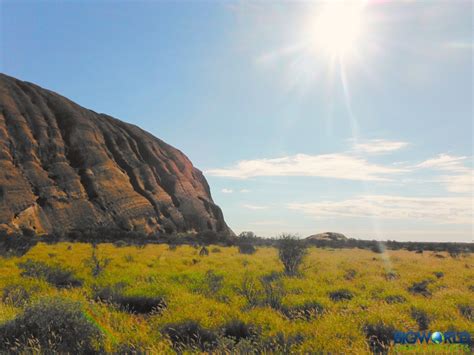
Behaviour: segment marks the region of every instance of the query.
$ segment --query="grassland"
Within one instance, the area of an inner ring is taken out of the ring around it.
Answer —
[[[163,330],[170,324],[176,325],[191,319],[213,334],[222,334],[226,324],[233,320],[241,320],[255,335],[251,340],[247,339],[239,345],[220,336],[214,351],[249,351],[257,341],[269,352],[325,352],[370,353],[370,337],[374,331],[417,330],[424,328],[443,331],[453,330],[474,332],[472,313],[474,306],[474,258],[471,254],[453,258],[446,253],[416,253],[403,250],[391,251],[382,254],[360,249],[326,249],[310,248],[301,268],[301,275],[294,277],[285,276],[275,248],[262,246],[252,255],[241,254],[236,247],[208,246],[209,255],[200,255],[200,249],[185,245],[171,248],[166,245],[149,245],[138,248],[133,246],[119,247],[109,244],[99,244],[94,250],[91,244],[62,242],[54,245],[39,243],[22,257],[0,258],[0,289],[3,293],[0,309],[0,325],[5,324],[22,314],[24,308],[50,297],[58,297],[78,301],[87,317],[101,331],[103,351],[113,352],[133,349],[157,353],[172,352],[182,348],[172,343]],[[123,295],[164,299],[164,305],[157,311],[146,314],[133,313],[110,302],[98,301],[97,290],[118,284]],[[80,282],[72,287],[60,287],[42,277],[28,276],[22,263],[28,260],[39,261],[70,270]],[[304,304],[319,305],[315,312],[304,313]],[[292,310],[302,310],[303,317],[296,316]],[[429,351],[440,350],[435,345],[431,345]],[[412,286],[424,281],[424,285],[418,288]],[[342,293],[350,296],[338,298]],[[271,342],[279,343],[272,347]]]

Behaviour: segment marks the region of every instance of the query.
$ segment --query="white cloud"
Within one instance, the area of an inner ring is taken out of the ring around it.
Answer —
[[[355,151],[373,154],[376,153],[386,153],[394,151],[399,150],[409,145],[409,143],[401,141],[392,141],[381,139],[373,139],[364,142],[358,143],[354,143],[353,148]]]
[[[380,195],[363,195],[349,199],[338,201],[327,201],[308,203],[292,203],[287,206],[290,209],[299,211],[317,218],[348,217],[392,219],[413,220],[415,221],[426,220],[436,223],[448,223],[473,224],[473,211],[472,198],[468,197],[411,197]]]
[[[232,189],[224,188],[220,190],[222,191],[220,192],[228,194],[233,193],[233,190]]]
[[[268,206],[257,205],[249,204],[244,204],[243,207],[247,209],[254,210],[263,210],[268,208]]]
[[[248,189],[241,189],[240,192],[243,193],[248,193],[251,191]]]
[[[464,193],[474,193],[474,170],[464,165],[467,158],[466,156],[453,156],[446,154],[440,154],[436,157],[425,161],[415,166],[417,168],[421,168],[438,170],[446,172],[444,175],[440,176],[439,180],[449,192]]]
[[[350,180],[373,181],[390,181],[390,175],[406,172],[405,169],[379,165],[370,163],[365,159],[348,154],[342,153],[335,154],[313,155],[300,154],[278,158],[266,159],[245,160],[238,162],[234,167],[207,170],[206,174],[213,176],[236,178],[245,179],[253,177],[266,176],[307,176],[333,178]]]
[[[466,169],[463,163],[468,158],[464,156],[453,156],[446,154],[439,154],[437,157],[430,159],[424,161],[415,167],[422,168],[427,168],[444,170],[455,171],[462,171]]]

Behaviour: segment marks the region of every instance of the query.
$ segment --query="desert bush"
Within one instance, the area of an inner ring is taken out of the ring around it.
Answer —
[[[209,351],[216,347],[218,339],[218,335],[214,332],[201,326],[198,322],[191,320],[187,320],[179,323],[171,323],[164,326],[161,331],[164,335],[168,337],[177,351],[180,352],[188,348],[195,350],[205,351]]]
[[[290,335],[286,335],[282,332],[278,332],[275,336],[269,337],[264,340],[262,344],[262,352],[265,353],[269,352],[279,354],[289,354],[294,353],[297,346],[301,344],[304,340],[304,336],[301,334]]]
[[[212,253],[220,253],[221,251],[221,249],[217,247],[213,247],[211,250]]]
[[[329,292],[329,296],[331,300],[335,302],[347,300],[351,300],[354,296],[353,294],[350,290],[344,289],[341,289],[337,290]]]
[[[474,292],[474,285],[469,285],[468,288],[469,291]]]
[[[178,245],[176,244],[169,244],[168,246],[168,250],[173,251],[177,250]]]
[[[353,280],[357,274],[356,270],[352,269],[348,269],[350,270],[347,270],[344,276],[345,279],[348,280]]]
[[[427,297],[431,296],[431,292],[428,288],[428,286],[430,282],[429,280],[424,280],[422,281],[413,283],[408,289],[408,291],[414,294],[420,294],[426,297]]]
[[[207,256],[209,255],[209,251],[207,247],[203,246],[200,251],[199,254],[199,256]]]
[[[282,282],[279,278],[279,274],[274,272],[273,272],[268,275],[265,275],[260,278],[261,285],[263,290],[263,298],[261,302],[262,304],[270,307],[276,310],[281,310],[282,304],[282,299],[286,293]]]
[[[388,281],[394,280],[399,278],[399,276],[397,272],[393,271],[390,271],[385,274],[385,276],[386,280],[390,280]]]
[[[383,243],[381,242],[373,241],[373,243],[370,249],[375,253],[383,253],[385,249],[385,247]]]
[[[3,231],[0,234],[0,256],[10,257],[13,256],[22,256],[26,254],[29,250],[37,244],[38,240],[37,236],[27,236],[23,234],[19,233],[10,234]]]
[[[2,302],[11,304],[16,307],[21,307],[25,305],[30,299],[30,293],[24,286],[20,285],[11,284],[6,286],[3,290],[2,295]]]
[[[257,338],[259,334],[259,330],[254,324],[246,323],[238,319],[233,319],[225,323],[222,327],[222,333],[224,337],[230,338],[236,342],[243,340],[241,339]]]
[[[294,320],[306,320],[308,321],[322,315],[324,311],[324,307],[320,303],[313,301],[308,301],[304,303],[299,305],[288,307],[290,306],[282,306],[282,313],[288,318]]]
[[[412,307],[411,312],[411,316],[417,323],[420,331],[426,330],[429,328],[430,322],[430,318],[427,313],[423,310],[418,308]]]
[[[140,314],[157,313],[161,313],[167,306],[165,299],[160,295],[156,296],[140,295],[128,295],[123,291],[126,285],[122,283],[119,283],[114,285],[110,285],[103,287],[94,287],[94,298],[99,301],[110,303],[116,306],[120,309],[126,312]]]
[[[43,262],[35,261],[29,259],[26,261],[18,264],[18,267],[22,270],[21,275],[27,277],[37,278],[41,278],[59,288],[74,287],[78,287],[82,286],[82,280],[76,277],[73,271],[69,269],[63,267],[59,265],[49,265]]]
[[[203,293],[209,296],[217,295],[221,290],[223,286],[223,283],[224,277],[221,275],[216,274],[213,270],[208,270],[205,275],[204,280],[204,284],[202,288]]]
[[[388,354],[389,349],[391,340],[393,339],[393,335],[395,331],[395,328],[382,322],[377,323],[373,324],[370,323],[365,325],[363,329],[370,349],[374,354]]]
[[[245,298],[247,302],[250,307],[254,307],[258,305],[259,301],[260,292],[254,278],[247,274],[244,277],[240,287],[237,291],[237,292]]]
[[[444,273],[442,272],[434,272],[433,274],[437,277],[435,278],[439,278],[438,279],[443,277],[444,275]]]
[[[277,245],[279,252],[279,257],[284,266],[285,272],[288,275],[293,276],[297,274],[299,268],[302,263],[305,256],[307,252],[307,248],[306,244],[302,241],[291,235],[287,235],[283,234],[280,238]]]
[[[389,295],[385,297],[385,301],[390,304],[404,303],[407,301],[405,297],[401,295]]]
[[[112,260],[109,258],[101,257],[97,255],[97,246],[96,244],[92,244],[92,254],[90,258],[85,261],[85,265],[89,267],[91,269],[91,273],[93,277],[98,277],[105,269],[109,264]]]
[[[472,305],[466,304],[461,304],[457,306],[460,312],[460,314],[468,320],[470,321],[474,321],[474,308]]]
[[[250,255],[255,253],[256,252],[256,248],[252,244],[248,243],[239,243],[238,246],[239,253],[244,254],[248,254]]]
[[[126,254],[124,257],[124,260],[128,263],[134,262],[135,260],[134,256],[130,254]]]
[[[88,319],[79,303],[58,298],[48,298],[27,307],[23,313],[16,318],[0,326],[0,350],[4,351],[19,352],[62,353],[95,353],[102,350],[102,335],[99,329]]]

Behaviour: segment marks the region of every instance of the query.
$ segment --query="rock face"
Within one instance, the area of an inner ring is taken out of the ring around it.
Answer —
[[[346,236],[340,233],[332,232],[325,232],[323,233],[315,234],[308,237],[305,239],[312,240],[321,240],[338,241],[347,240]]]
[[[195,168],[183,153],[139,128],[109,116],[88,110],[55,93],[5,75],[0,74],[0,227],[6,229],[31,228],[39,233],[52,232],[64,232],[74,229],[93,229],[97,227],[117,227],[127,230],[164,233],[212,231],[232,233],[225,222],[220,208],[213,202],[208,185],[201,171]]]

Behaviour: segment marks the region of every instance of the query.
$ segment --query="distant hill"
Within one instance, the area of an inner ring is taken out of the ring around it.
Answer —
[[[307,237],[306,239],[309,240],[319,240],[338,241],[344,241],[348,239],[346,236],[340,233],[332,232],[325,232],[323,233],[315,234]]]
[[[104,114],[99,114],[78,105],[64,97],[33,84],[0,74],[0,230],[15,230],[27,228],[38,233],[66,232],[77,229],[111,228],[148,233],[155,232],[169,234],[181,232],[203,232],[208,231],[232,233],[225,222],[220,208],[213,202],[208,184],[200,170],[196,169],[183,153],[141,129]]]

